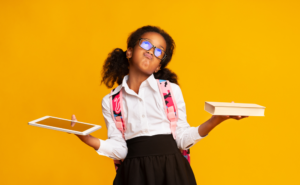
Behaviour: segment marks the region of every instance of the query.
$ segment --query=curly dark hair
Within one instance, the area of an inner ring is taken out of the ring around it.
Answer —
[[[153,74],[156,79],[164,79],[176,84],[179,85],[177,80],[178,76],[166,67],[170,61],[172,57],[175,47],[175,43],[171,36],[163,30],[157,26],[153,26],[147,25],[149,26],[144,26],[131,33],[127,40],[127,48],[132,47],[133,49],[138,40],[144,33],[149,32],[155,32],[160,34],[165,40],[167,44],[166,51],[166,58],[161,61],[161,65],[160,70],[156,73]],[[128,60],[126,57],[126,52],[119,48],[115,48],[111,53],[109,53],[108,57],[105,62],[103,66],[102,77],[101,85],[103,81],[108,88],[112,88],[115,82],[119,85],[121,84],[124,77],[126,75],[129,73],[129,68],[128,70],[129,64]]]

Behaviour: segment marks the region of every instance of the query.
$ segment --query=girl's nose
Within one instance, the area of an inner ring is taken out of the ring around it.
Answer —
[[[155,48],[153,47],[149,50],[147,51],[153,55]]]

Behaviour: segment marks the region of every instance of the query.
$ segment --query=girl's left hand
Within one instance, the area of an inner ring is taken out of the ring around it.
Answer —
[[[250,116],[242,116],[238,115],[240,116],[225,115],[213,115],[212,118],[215,118],[221,120],[219,121],[224,121],[231,118],[238,120],[249,117]],[[233,101],[230,103],[234,103],[234,101]]]

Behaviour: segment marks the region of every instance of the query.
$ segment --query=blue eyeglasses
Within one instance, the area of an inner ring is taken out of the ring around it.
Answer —
[[[139,46],[144,49],[148,51],[149,50],[153,48],[153,47],[155,48],[154,51],[154,56],[161,60],[165,59],[166,55],[164,51],[162,49],[158,48],[152,44],[149,40],[142,38],[140,38],[139,41]]]

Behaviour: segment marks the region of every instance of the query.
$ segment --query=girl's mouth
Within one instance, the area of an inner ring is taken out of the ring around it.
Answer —
[[[144,53],[144,56],[149,59],[151,60],[152,59],[152,55],[148,53]]]

